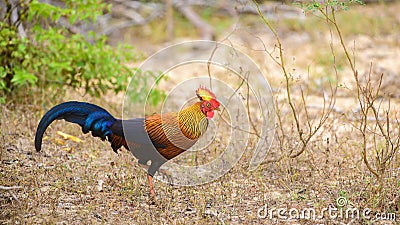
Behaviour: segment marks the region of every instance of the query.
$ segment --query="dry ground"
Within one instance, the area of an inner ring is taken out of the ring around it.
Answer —
[[[62,121],[56,122],[47,130],[42,152],[36,153],[33,144],[35,130],[41,116],[53,103],[42,106],[33,103],[1,105],[0,170],[0,185],[8,187],[18,186],[18,189],[0,190],[0,222],[6,224],[207,224],[337,224],[341,223],[364,224],[398,224],[400,220],[400,161],[399,152],[394,156],[380,187],[376,179],[367,169],[362,161],[360,138],[352,112],[357,110],[357,102],[354,97],[354,83],[344,63],[339,71],[339,83],[346,88],[339,89],[336,108],[345,114],[333,113],[304,153],[295,159],[284,158],[278,162],[266,164],[251,173],[247,167],[252,152],[247,152],[236,166],[224,176],[214,182],[194,187],[177,187],[156,180],[155,185],[157,196],[156,204],[152,204],[149,198],[145,172],[130,153],[124,150],[116,154],[110,149],[109,144],[89,135],[83,135],[79,127]],[[310,108],[315,107],[320,99],[319,91],[324,85],[326,74],[332,73],[329,57],[329,36],[326,29],[320,32],[310,32],[307,24],[315,22],[306,21],[300,29],[294,21],[281,21],[276,24],[286,24],[282,29],[282,35],[289,66],[297,82],[308,85]],[[400,47],[399,30],[400,18],[394,16],[396,22],[390,29],[394,31],[380,34],[357,31],[358,35],[348,35],[348,43],[356,42],[359,46],[356,53],[360,72],[369,71],[369,64],[372,60],[377,71],[386,73],[383,90],[388,94],[394,109],[400,110],[398,93],[400,68]],[[259,217],[265,204],[270,208],[300,209],[313,208],[317,213],[330,206],[337,207],[336,199],[344,196],[351,206],[361,210],[368,208],[374,213],[384,213],[388,216],[396,216],[395,220],[377,220],[362,218],[355,220],[341,218],[333,219],[328,216],[316,220],[302,219],[289,221],[277,219],[276,212],[273,219]],[[248,54],[252,56],[264,71],[278,97],[282,98],[283,83],[279,69],[261,52],[248,50]],[[376,5],[353,9],[358,15],[372,15],[391,22],[399,3],[389,6]],[[122,103],[116,99],[122,96],[114,96],[108,100],[93,99],[71,93],[59,101],[75,99],[92,102],[106,108],[115,115],[120,115]],[[289,110],[284,105],[285,100],[278,100],[282,102],[281,111],[288,136],[296,136]],[[62,131],[80,138],[83,143],[62,139],[55,131]],[[271,35],[255,30],[268,46],[274,46]],[[287,150],[274,144],[269,158],[282,154]],[[233,37],[230,41],[240,43],[243,36]],[[312,116],[318,116],[319,110],[311,110]],[[259,43],[245,47],[259,48]],[[296,146],[295,142],[287,146]]]

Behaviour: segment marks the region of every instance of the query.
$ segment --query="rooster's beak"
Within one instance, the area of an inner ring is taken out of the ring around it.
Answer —
[[[221,111],[220,108],[216,108],[213,110],[220,111]]]

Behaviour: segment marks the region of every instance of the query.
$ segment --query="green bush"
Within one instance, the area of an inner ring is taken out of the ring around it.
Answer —
[[[85,35],[81,33],[73,32],[68,28],[81,23],[94,24],[97,17],[102,15],[104,11],[109,10],[110,6],[99,0],[73,1],[66,1],[64,6],[56,6],[40,2],[36,0],[28,1],[21,0],[17,5],[13,5],[6,1],[6,11],[0,20],[0,102],[4,102],[16,93],[30,91],[46,91],[53,90],[59,93],[66,85],[76,89],[84,88],[87,93],[93,96],[98,96],[110,90],[117,92],[124,91],[128,80],[135,71],[126,65],[139,59],[138,54],[131,46],[121,45],[114,48],[108,45],[106,37],[97,35],[93,32],[89,32]],[[18,27],[23,25],[26,35],[21,34]],[[67,21],[67,25],[60,25],[60,19]],[[13,10],[17,10],[17,20],[13,14]]]

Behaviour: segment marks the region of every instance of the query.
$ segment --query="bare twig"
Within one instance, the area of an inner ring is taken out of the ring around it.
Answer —
[[[250,106],[249,102],[250,96],[250,87],[248,82],[246,82],[247,86],[247,95],[246,100],[247,112],[249,115],[249,121],[257,137],[260,138],[261,136],[258,130],[257,129],[255,124],[252,118],[250,111]],[[246,79],[247,81],[248,79],[248,74]]]
[[[15,194],[10,190],[9,191],[10,195],[19,203],[17,204],[21,204],[21,202]]]
[[[9,186],[11,187],[7,186],[0,186],[0,190],[12,190],[19,189],[23,189],[23,187],[21,186]]]
[[[18,198],[14,193],[13,190],[19,189],[23,189],[23,187],[21,186],[0,186],[0,190],[4,190],[9,192],[12,197],[19,203],[17,204],[21,204],[21,202]]]

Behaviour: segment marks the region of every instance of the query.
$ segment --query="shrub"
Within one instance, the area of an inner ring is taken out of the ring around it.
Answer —
[[[22,0],[16,4],[5,1],[5,12],[1,15],[0,30],[0,97],[0,102],[4,102],[21,92],[46,91],[52,90],[58,93],[63,90],[66,85],[75,89],[84,88],[85,92],[93,96],[98,96],[110,90],[117,93],[125,89],[129,77],[133,75],[133,70],[127,66],[127,62],[135,62],[138,58],[138,54],[131,46],[120,45],[115,48],[107,45],[107,37],[96,35],[92,30],[86,33],[73,31],[71,28],[84,24],[92,25],[96,23],[96,19],[109,9],[110,5],[103,3],[99,0],[75,1],[67,1],[59,6],[52,5],[35,0],[31,1]],[[60,24],[61,19],[64,25]]]

